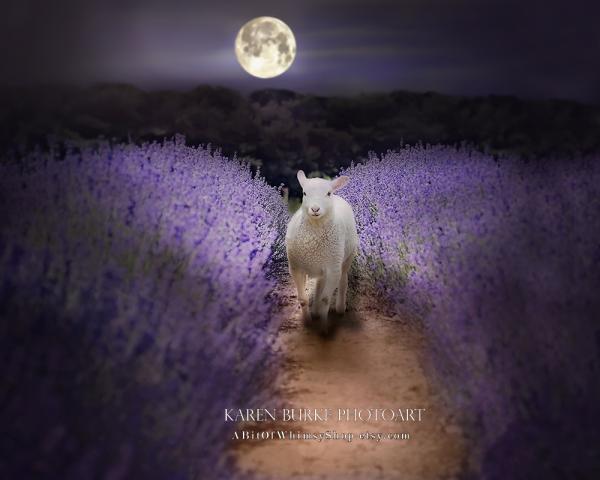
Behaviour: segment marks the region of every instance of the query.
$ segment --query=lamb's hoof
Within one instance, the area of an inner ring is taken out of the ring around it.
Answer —
[[[327,315],[319,318],[320,322],[319,323],[319,330],[322,335],[325,336],[329,334],[331,329],[331,322]]]
[[[342,306],[336,305],[336,309],[335,310],[338,315],[343,315],[346,311],[346,307],[344,306]]]

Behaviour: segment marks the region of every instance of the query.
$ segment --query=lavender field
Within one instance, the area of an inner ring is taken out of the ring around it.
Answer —
[[[475,437],[473,463],[482,465],[478,477],[489,479],[544,478],[594,478],[600,467],[600,431],[595,428],[598,411],[600,364],[600,158],[593,157],[528,165],[516,158],[494,158],[466,149],[435,147],[410,147],[370,159],[343,172],[352,178],[342,195],[355,207],[361,240],[358,272],[387,297],[398,312],[410,312],[423,319],[433,358],[430,371],[442,386],[451,405],[469,425]]]
[[[288,214],[279,192],[251,173],[249,167],[203,148],[188,147],[180,136],[171,141],[141,145],[101,143],[98,148],[31,153],[25,158],[0,165],[0,354],[2,359],[0,393],[0,478],[112,479],[137,478],[152,479],[229,478],[229,467],[222,454],[231,433],[221,419],[223,409],[259,402],[271,374],[273,359],[268,341],[277,326],[270,299],[274,284],[273,273],[283,258],[282,237]]]
[[[232,467],[224,453],[231,433],[221,419],[223,408],[244,408],[268,401],[278,364],[269,345],[280,323],[273,289],[285,278],[283,235],[289,214],[279,192],[245,165],[206,148],[187,146],[181,136],[169,141],[139,145],[102,143],[82,149],[63,145],[0,164],[0,354],[2,358],[0,393],[0,478],[114,479],[162,479],[233,478]],[[360,282],[385,299],[396,313],[424,327],[431,359],[427,371],[466,426],[472,441],[471,478],[586,478],[599,468],[599,432],[593,428],[600,391],[600,330],[600,165],[598,157],[530,163],[511,157],[496,158],[465,148],[420,145],[370,158],[343,171],[352,181],[339,193],[354,206],[361,244],[355,271]]]

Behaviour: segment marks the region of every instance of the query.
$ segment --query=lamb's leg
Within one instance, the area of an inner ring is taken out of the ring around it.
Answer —
[[[323,291],[317,307],[321,323],[321,329],[323,333],[327,333],[329,329],[329,322],[328,315],[331,297],[340,281],[341,269],[337,269],[335,270],[330,270],[325,273]]]
[[[311,317],[309,310],[308,303],[308,297],[306,293],[306,273],[300,270],[290,267],[290,271],[291,275],[296,287],[298,300],[301,307],[302,313],[302,317],[304,321],[310,321]]]
[[[342,268],[338,290],[336,305],[336,312],[339,314],[343,314],[346,310],[347,296],[348,278],[348,274],[352,261],[352,256],[346,260],[342,266]]]
[[[336,313],[341,314],[345,313],[346,307],[346,298],[348,283],[348,270],[343,269],[341,273],[337,296],[336,305]]]
[[[316,318],[319,314],[318,307],[320,303],[320,300],[323,294],[324,282],[324,278],[319,276],[316,280],[315,290],[313,300],[311,307],[311,315]]]

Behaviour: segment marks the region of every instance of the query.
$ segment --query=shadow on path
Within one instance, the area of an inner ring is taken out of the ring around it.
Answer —
[[[246,424],[241,428],[248,431],[293,431],[296,435],[328,433],[332,439],[235,440],[233,450],[238,469],[261,477],[286,478],[377,478],[428,479],[451,478],[459,475],[466,458],[466,449],[462,429],[457,426],[450,413],[443,410],[441,400],[430,386],[421,366],[420,357],[424,347],[424,339],[421,333],[400,318],[390,316],[383,312],[375,298],[364,296],[358,299],[355,311],[342,316],[336,316],[332,332],[325,337],[320,335],[315,325],[303,325],[295,293],[291,285],[283,285],[279,291],[281,314],[285,316],[276,343],[285,359],[279,377],[278,388],[285,408],[333,409],[333,418],[317,422],[277,422],[259,425]],[[353,409],[392,409],[410,419],[410,410],[423,409],[421,421],[354,420]],[[366,432],[383,435],[381,440],[359,438]],[[339,409],[351,413],[349,418],[344,414],[339,418]],[[387,438],[388,433],[402,438]]]

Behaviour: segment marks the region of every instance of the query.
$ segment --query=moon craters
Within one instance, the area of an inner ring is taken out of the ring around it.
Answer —
[[[295,58],[296,46],[294,35],[288,26],[280,20],[272,17],[259,17],[248,22],[242,27],[236,39],[236,55],[240,64],[248,73],[261,78],[269,78],[279,75],[287,70]]]

